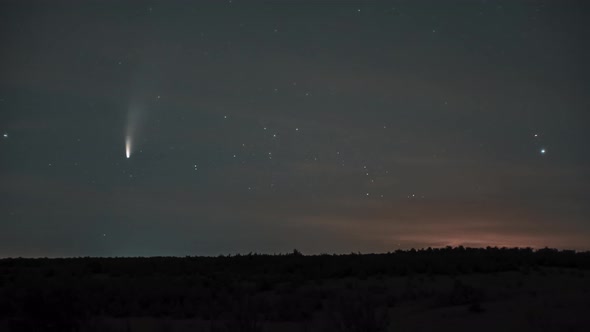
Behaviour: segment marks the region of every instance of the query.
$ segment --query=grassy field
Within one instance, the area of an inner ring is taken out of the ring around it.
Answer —
[[[364,255],[358,254],[305,256],[296,251],[287,255],[243,255],[214,257],[96,258],[49,259],[0,259],[0,331],[7,331],[248,331],[437,331],[590,331],[590,254],[546,249],[536,251],[529,249],[467,249],[462,247]]]

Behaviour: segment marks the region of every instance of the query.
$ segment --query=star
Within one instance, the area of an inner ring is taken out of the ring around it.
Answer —
[[[5,132],[3,135],[4,138],[7,138],[8,136],[7,132],[6,134]]]
[[[540,153],[544,155],[545,153],[546,155],[546,149],[542,148],[540,151]]]

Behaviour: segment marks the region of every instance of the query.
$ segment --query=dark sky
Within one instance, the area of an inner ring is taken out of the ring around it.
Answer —
[[[0,10],[0,256],[48,256],[207,255],[256,252],[286,252],[296,248],[305,253],[376,252],[433,246],[521,246],[590,249],[590,26],[588,1],[407,1],[387,2],[287,1],[263,2],[237,1],[99,1],[1,1]]]

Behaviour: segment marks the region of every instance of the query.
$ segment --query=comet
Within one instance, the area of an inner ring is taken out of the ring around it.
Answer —
[[[130,158],[134,148],[134,143],[138,134],[138,130],[142,121],[143,115],[143,109],[145,108],[135,104],[130,106],[128,110],[127,117],[127,122],[125,132],[125,154],[127,159]]]
[[[126,112],[126,119],[123,136],[125,151],[125,156],[128,160],[135,153],[145,140],[142,139],[144,134],[145,124],[151,110],[161,98],[159,93],[153,83],[158,81],[159,74],[152,72],[154,68],[151,66],[145,66],[140,64],[134,76],[130,91]]]

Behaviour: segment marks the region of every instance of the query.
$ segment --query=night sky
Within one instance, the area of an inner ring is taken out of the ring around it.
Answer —
[[[99,1],[2,1],[0,14],[0,256],[69,256],[204,255],[289,252],[296,248],[305,253],[381,252],[432,246],[524,246],[590,250],[590,6],[587,1],[404,1],[388,2],[286,1],[262,2],[234,1]]]

